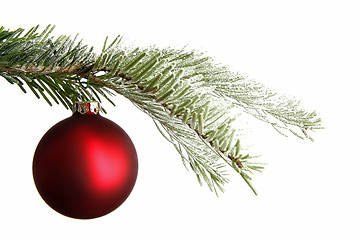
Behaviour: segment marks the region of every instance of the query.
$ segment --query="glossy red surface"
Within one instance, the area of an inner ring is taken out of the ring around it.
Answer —
[[[49,206],[58,212],[69,217],[81,219],[89,219],[103,216],[113,211],[123,203],[132,191],[137,178],[138,166],[136,151],[130,138],[117,124],[97,114],[88,114],[82,115],[76,111],[72,116],[54,125],[43,137],[40,141],[34,155],[33,166],[33,175],[35,184],[40,195]]]

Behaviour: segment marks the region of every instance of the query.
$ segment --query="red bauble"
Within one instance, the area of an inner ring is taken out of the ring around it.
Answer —
[[[56,211],[69,217],[80,219],[88,219],[100,217],[109,213],[116,209],[127,199],[133,188],[137,178],[138,164],[136,151],[132,142],[123,129],[113,122],[103,117],[98,114],[99,106],[97,102],[81,102],[74,105],[75,110],[72,116],[54,125],[41,139],[34,154],[33,165],[33,177],[38,191],[45,202]]]

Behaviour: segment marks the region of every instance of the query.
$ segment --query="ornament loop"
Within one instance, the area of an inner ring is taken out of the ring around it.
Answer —
[[[80,85],[85,89],[89,88],[90,77],[91,75],[91,71],[89,71],[86,82],[82,82],[81,80],[78,80]],[[85,87],[84,85],[85,83]]]
[[[73,109],[73,113],[78,112],[84,115],[85,114],[98,114],[100,109],[100,105],[99,102],[93,101],[83,101],[79,102],[74,102]]]

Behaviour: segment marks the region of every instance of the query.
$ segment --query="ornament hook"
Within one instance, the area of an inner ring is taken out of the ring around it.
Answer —
[[[88,75],[86,80],[86,86],[82,85],[85,84],[85,82],[82,82],[80,79],[79,81],[80,85],[85,89],[89,88],[89,84],[90,80],[91,71],[89,71]]]

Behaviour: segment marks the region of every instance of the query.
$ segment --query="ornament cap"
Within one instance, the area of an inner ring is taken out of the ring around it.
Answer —
[[[84,115],[85,114],[93,114],[98,115],[99,113],[100,107],[100,103],[96,101],[81,101],[77,102],[74,102],[73,107],[73,113],[74,113],[78,112]]]

